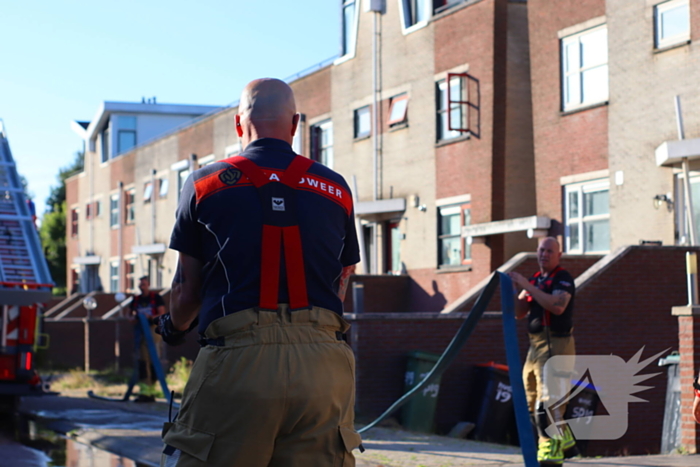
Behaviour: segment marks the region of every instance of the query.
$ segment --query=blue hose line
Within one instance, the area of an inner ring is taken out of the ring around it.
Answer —
[[[503,329],[512,395],[521,450],[526,467],[539,467],[536,454],[536,446],[527,403],[522,375],[522,370],[519,350],[513,294],[513,285],[510,277],[506,274],[500,272],[496,274],[500,276]]]
[[[158,356],[153,338],[147,318],[141,313],[136,313],[141,326],[143,337],[146,342],[150,357],[151,357],[151,363],[155,369],[156,375],[160,383],[163,394],[170,404],[172,401],[172,395],[168,388],[163,369],[160,360]]]
[[[462,348],[473,331],[484,312],[498,285],[498,276],[494,274],[480,295],[468,316],[456,334],[435,365],[425,378],[400,398],[375,420],[358,431],[359,433],[363,433],[376,426],[409,401],[415,395],[434,380],[441,376],[442,374],[454,360]]]

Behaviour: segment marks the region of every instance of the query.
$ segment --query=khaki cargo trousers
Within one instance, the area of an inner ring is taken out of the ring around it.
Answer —
[[[545,364],[551,356],[575,356],[575,343],[573,335],[566,337],[558,337],[550,336],[548,345],[547,331],[542,332],[529,334],[530,345],[523,369],[523,378],[528,406],[531,413],[535,413],[537,402],[542,402],[546,408],[551,404],[555,403],[568,394],[571,384],[571,379],[573,375],[575,362],[573,358],[560,361],[556,367],[546,366],[553,373],[545,375]],[[553,413],[557,421],[563,421],[566,404],[562,404]]]
[[[337,334],[346,332],[350,326],[336,313],[320,308],[290,312],[286,304],[281,304],[276,312],[244,310],[216,320],[209,325],[205,334],[208,339],[223,338],[223,346],[208,345],[200,350],[184,392],[180,413],[173,424],[166,424],[163,439],[166,445],[161,466],[191,467],[354,467],[355,461],[352,450],[360,446],[361,438],[354,428],[355,364],[353,353],[347,343],[338,339]]]

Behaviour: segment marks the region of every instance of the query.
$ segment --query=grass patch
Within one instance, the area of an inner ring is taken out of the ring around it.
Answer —
[[[193,363],[191,360],[187,360],[185,357],[181,357],[171,368],[166,378],[166,381],[170,390],[175,392],[177,396],[181,397],[192,370]]]

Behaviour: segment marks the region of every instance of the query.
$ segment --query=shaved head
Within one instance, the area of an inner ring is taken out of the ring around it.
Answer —
[[[245,147],[252,140],[266,137],[280,139],[291,143],[299,118],[296,112],[296,105],[293,91],[287,83],[278,79],[270,78],[256,79],[249,83],[242,92],[236,118],[237,130]]]
[[[288,118],[291,119],[296,112],[296,105],[292,89],[284,82],[277,79],[265,78],[252,81],[246,87],[241,96],[239,107],[239,114],[253,121],[268,121]]]
[[[540,246],[546,243],[550,244],[550,245],[555,251],[559,252],[561,251],[561,247],[558,241],[555,237],[545,237],[540,240],[539,244]]]

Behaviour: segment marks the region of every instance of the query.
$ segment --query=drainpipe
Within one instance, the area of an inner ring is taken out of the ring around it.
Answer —
[[[377,95],[379,91],[378,87],[378,66],[377,62],[378,54],[378,17],[379,13],[376,10],[373,14],[372,56],[372,68],[373,90],[373,129],[372,133],[373,139],[373,201],[380,199],[378,186],[379,154],[379,120],[378,97]]]
[[[151,174],[151,187],[152,187],[150,204],[151,202],[151,244],[155,244],[155,240],[156,218],[156,208],[155,204],[156,198],[156,169],[152,169]]]
[[[686,215],[689,226],[688,231],[690,238],[690,245],[694,246],[698,245],[697,240],[697,234],[694,216],[693,202],[691,194],[689,175],[688,158],[684,157],[682,160],[682,168],[684,176],[684,191]],[[682,116],[680,102],[680,98],[677,94],[674,99],[677,124],[678,137],[679,141],[684,139],[684,133]]]
[[[373,200],[376,201],[382,198],[381,179],[380,172],[381,168],[380,159],[381,150],[380,127],[380,107],[379,94],[381,90],[380,81],[379,56],[380,27],[379,23],[381,11],[375,10],[373,14],[372,58],[373,90],[373,129],[372,133],[373,139]],[[373,268],[377,274],[381,273],[379,261],[379,253],[380,249],[379,240],[379,223],[374,223],[373,236],[374,239],[372,249]]]
[[[90,172],[89,183],[89,201],[91,204],[91,213],[89,233],[89,242],[90,254],[94,254],[94,219],[96,214],[95,210],[94,189],[94,172],[95,168],[94,159],[95,154],[90,156],[89,167]],[[86,145],[84,140],[83,147],[83,153],[84,161],[87,156],[86,148],[90,146]]]
[[[122,275],[123,269],[122,265],[123,261],[123,239],[124,221],[126,214],[124,210],[124,185],[122,181],[118,181],[118,207],[119,211],[118,238],[118,286],[118,291],[123,291],[123,280]]]
[[[150,204],[151,202],[151,245],[155,244],[156,232],[155,234],[156,226],[156,169],[152,169],[151,174],[151,187],[152,187]],[[157,287],[160,287],[160,283],[158,281],[159,255],[155,254],[151,256],[155,263],[154,279],[151,283]],[[150,276],[150,270],[149,273]]]

